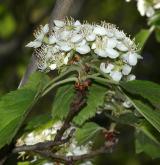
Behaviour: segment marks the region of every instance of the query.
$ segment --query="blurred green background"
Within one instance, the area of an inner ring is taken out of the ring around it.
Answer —
[[[0,0],[0,95],[3,95],[5,93],[16,89],[19,83],[21,78],[24,73],[32,53],[32,49],[25,48],[25,44],[29,41],[33,39],[32,33],[35,28],[40,24],[45,24],[49,19],[50,14],[53,8],[55,1],[53,0]],[[85,20],[92,22],[104,21],[112,23],[117,25],[121,29],[122,29],[133,38],[138,31],[143,28],[147,28],[147,22],[145,17],[141,17],[137,10],[135,1],[126,4],[125,0],[84,0],[84,2],[80,9],[79,13],[75,17],[76,19]],[[99,157],[98,161],[100,165],[148,165],[152,164],[155,165],[160,165],[160,159],[153,160],[145,154],[136,155],[134,152],[134,138],[133,129],[125,127],[121,129],[120,138],[120,142],[116,150],[112,154],[106,155]],[[160,53],[159,51],[160,47],[160,43],[156,42],[154,32],[150,37],[146,44],[142,53],[144,59],[140,61],[138,65],[134,71],[138,79],[145,79],[160,83]],[[47,99],[44,99],[42,103],[45,105],[47,104]],[[12,165],[13,161],[8,164]]]

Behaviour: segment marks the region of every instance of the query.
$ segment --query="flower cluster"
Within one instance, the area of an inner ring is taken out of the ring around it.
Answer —
[[[137,0],[137,8],[141,15],[143,16],[147,15],[145,16],[150,17],[154,15],[155,14],[155,10],[160,9],[160,0]],[[125,1],[129,2],[132,0],[127,0]]]
[[[114,25],[107,23],[103,22],[100,24],[90,24],[86,22],[82,23],[78,21],[70,20],[67,19],[63,21],[58,20],[54,20],[54,25],[50,31],[48,25],[42,26],[34,33],[35,40],[27,44],[26,46],[35,48],[35,55],[37,59],[37,65],[39,69],[43,71],[46,70],[53,70],[58,69],[62,66],[71,64],[68,62],[73,58],[75,54],[79,54],[83,58],[89,55],[94,58],[99,59],[100,69],[101,71],[111,76],[114,81],[120,81],[124,77],[132,81],[135,77],[133,75],[129,75],[132,69],[132,67],[136,65],[138,60],[141,56],[137,54],[136,44],[128,37],[126,35],[123,31],[121,31]]]
[[[51,126],[48,128],[35,130],[29,133],[24,135],[17,140],[16,146],[28,145],[32,145],[36,144],[40,142],[49,141],[53,140],[57,132],[61,127],[63,122],[59,121],[57,122],[56,122]],[[67,156],[74,156],[78,155],[87,154],[91,149],[92,142],[87,143],[89,144],[82,145],[78,145],[78,144],[75,138],[73,137],[69,142],[69,143],[64,144],[64,147],[57,153],[63,154]],[[68,137],[69,134],[72,129],[75,129],[74,125],[67,130],[62,138],[64,138]],[[82,165],[91,165],[93,164],[89,161],[82,163]],[[37,155],[33,160],[30,160],[33,162],[38,160],[38,159]],[[21,152],[20,154],[21,156],[25,155],[25,152]],[[47,162],[43,164],[45,165],[51,163]],[[51,165],[53,164],[52,162]]]

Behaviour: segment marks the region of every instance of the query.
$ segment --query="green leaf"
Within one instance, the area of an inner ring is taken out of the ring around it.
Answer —
[[[34,74],[33,74],[27,85],[22,88],[11,92],[0,98],[0,148],[1,148],[5,145],[10,143],[13,138],[16,134],[22,123],[28,113],[29,110],[34,104],[37,100],[37,91],[38,93],[41,86],[46,78],[43,73],[36,73]]]
[[[66,84],[64,85],[59,87],[57,92],[55,96],[52,108],[52,117],[55,119],[64,119],[69,111],[70,109],[70,105],[73,100],[74,94],[75,94],[74,92],[74,88],[73,84]]]
[[[157,142],[157,140],[152,133],[153,132],[150,132],[146,126],[147,125],[141,125],[136,132],[135,146],[136,152],[136,153],[140,153],[143,152],[147,154],[153,158],[153,159],[155,158],[159,158],[160,156],[160,144],[158,140]]]
[[[155,33],[157,41],[160,42],[160,27],[159,27],[155,29]]]
[[[129,113],[123,114],[118,117],[119,116],[114,116],[108,113],[105,113],[106,116],[112,120],[118,123],[127,125],[131,125],[132,126],[139,122],[139,118],[134,115],[133,113]]]
[[[25,127],[25,131],[30,131],[35,129],[41,126],[42,125],[46,124],[47,122],[51,121],[52,118],[51,118],[50,114],[40,114],[42,115],[34,116],[27,122],[27,126]]]
[[[154,110],[149,106],[138,100],[132,100],[132,102],[138,112],[156,129],[160,132],[160,112],[156,110]]]
[[[125,82],[121,83],[121,85],[126,91],[131,93],[134,94],[142,96],[144,98],[149,100],[152,104],[158,108],[160,108],[160,85],[157,84],[149,81],[135,80],[133,81]]]
[[[145,29],[139,30],[141,31],[137,33],[135,37],[135,41],[138,46],[138,49],[142,50],[146,42],[151,34],[153,30],[152,28],[150,29]]]
[[[85,124],[82,128],[78,128],[76,131],[75,137],[77,141],[79,144],[83,144],[87,142],[91,139],[93,139],[98,132],[103,129],[103,128],[98,125],[97,124],[92,122],[89,122]]]
[[[151,27],[151,25],[158,27],[156,26],[160,26],[160,12],[157,12],[156,14],[149,19],[148,23]]]
[[[105,86],[102,86],[98,84],[94,84],[89,88],[89,92],[87,98],[87,106],[84,107],[79,114],[75,117],[73,121],[78,125],[82,125],[84,122],[90,118],[95,116],[97,109],[99,106],[103,105],[104,101],[104,97],[107,89]]]

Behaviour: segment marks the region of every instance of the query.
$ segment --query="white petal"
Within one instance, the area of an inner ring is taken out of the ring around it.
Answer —
[[[110,75],[114,81],[120,82],[118,81],[120,81],[122,77],[122,73],[118,71],[112,71],[110,74]]]
[[[93,31],[93,33],[95,33],[97,35],[102,36],[106,35],[106,29],[105,28],[100,26],[96,26]]]
[[[132,66],[135,66],[137,63],[137,54],[135,53],[129,53],[128,59],[128,63]]]
[[[44,29],[42,29],[45,34],[49,32],[49,25],[47,24],[42,28]]]
[[[126,64],[125,64],[122,69],[122,74],[124,75],[128,75],[131,71],[132,67]]]
[[[69,58],[71,54],[69,52],[66,57],[64,59],[64,64],[67,65],[68,64]]]
[[[36,40],[42,41],[44,37],[45,34],[42,32],[40,33],[37,35],[36,35],[35,39],[36,37]]]
[[[148,7],[146,11],[146,16],[149,17],[153,16],[155,12],[153,8],[154,7]]]
[[[67,52],[71,50],[72,49],[71,46],[70,47],[67,43],[63,42],[57,42],[57,45],[59,45],[61,50]]]
[[[55,25],[60,28],[65,26],[65,22],[60,20],[54,20]]]
[[[96,35],[92,33],[88,35],[87,34],[86,39],[88,41],[94,41],[96,39]]]
[[[80,42],[83,38],[82,35],[78,34],[76,34],[71,38],[71,42],[76,43]]]
[[[56,43],[56,39],[57,40],[55,36],[54,35],[50,35],[52,36],[49,36],[49,44],[53,44]]]
[[[29,42],[26,46],[26,47],[30,47],[37,48],[41,46],[42,44],[42,42],[37,40],[36,40]]]
[[[96,49],[96,43],[93,43],[91,47],[91,49]]]
[[[114,67],[114,65],[112,64],[101,63],[100,66],[100,70],[105,73],[110,73],[111,71]]]
[[[115,50],[110,48],[108,48],[107,47],[106,52],[109,58],[110,57],[112,59],[114,59],[118,57],[119,55],[118,51]]]
[[[94,51],[98,56],[103,57],[107,57],[108,55],[104,49],[95,49]]]
[[[81,25],[80,21],[77,20],[74,24],[74,26],[80,26]]]
[[[59,34],[60,36],[60,40],[65,40],[66,42],[69,38],[71,34],[71,32],[69,31],[64,30],[64,31]]]
[[[146,12],[146,2],[143,0],[138,0],[137,2],[137,6],[138,10],[142,16],[144,16]]]
[[[126,100],[125,103],[124,101],[122,105],[126,108],[131,108],[132,107],[132,103],[130,101]]]
[[[86,43],[87,43],[85,39],[82,40],[82,41],[76,44],[77,48],[79,45],[80,47],[86,45]]]
[[[52,64],[48,67],[52,70],[54,70],[58,67],[57,66],[56,64]]]
[[[112,31],[108,29],[106,29],[106,35],[109,37],[113,37],[114,35]]]
[[[130,81],[137,79],[136,78],[136,76],[132,74],[131,74],[127,76],[127,80]]]
[[[125,38],[125,36],[124,32],[117,30],[115,32],[115,36],[117,39],[121,39]]]
[[[107,41],[107,47],[110,48],[115,48],[117,44],[117,40],[114,38],[109,38]]]
[[[118,49],[121,51],[128,51],[127,45],[126,47],[122,42],[118,42],[116,48],[117,46],[117,50]]]
[[[75,48],[77,49],[75,50],[81,54],[86,54],[90,52],[90,47],[87,45],[83,45],[82,46]]]

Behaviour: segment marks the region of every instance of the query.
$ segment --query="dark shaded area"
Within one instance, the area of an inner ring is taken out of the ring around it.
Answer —
[[[54,5],[54,1],[52,0],[5,0],[1,0],[0,3],[0,95],[3,95],[5,93],[16,89],[24,72],[28,63],[32,53],[32,49],[25,48],[25,44],[29,41],[33,39],[32,33],[34,29],[37,25],[46,23],[49,19],[50,13]],[[89,22],[95,22],[103,20],[117,25],[127,33],[133,36],[141,29],[147,27],[147,22],[145,18],[140,16],[136,8],[136,2],[127,3],[123,0],[86,0],[80,11],[80,12],[77,18],[81,20],[86,20]],[[154,160],[147,156],[143,154],[137,155],[134,152],[134,136],[133,129],[129,127],[128,128],[121,126],[119,127],[120,133],[119,137],[120,141],[118,146],[116,150],[113,154],[105,155],[100,156],[98,160],[97,159],[97,164],[104,165],[151,165],[149,164],[160,165],[160,159]],[[159,69],[160,63],[160,55],[159,51],[160,45],[156,40],[154,34],[152,34],[145,46],[142,55],[144,59],[139,62],[138,66],[134,70],[136,74],[138,79],[145,79],[160,83],[160,73]],[[53,100],[54,92],[47,97],[40,101],[37,106],[35,106],[31,115],[35,115],[40,112],[45,112],[50,110],[50,106]],[[11,157],[8,161],[7,165],[14,165],[15,157]],[[99,118],[97,119],[100,121],[103,119]]]

